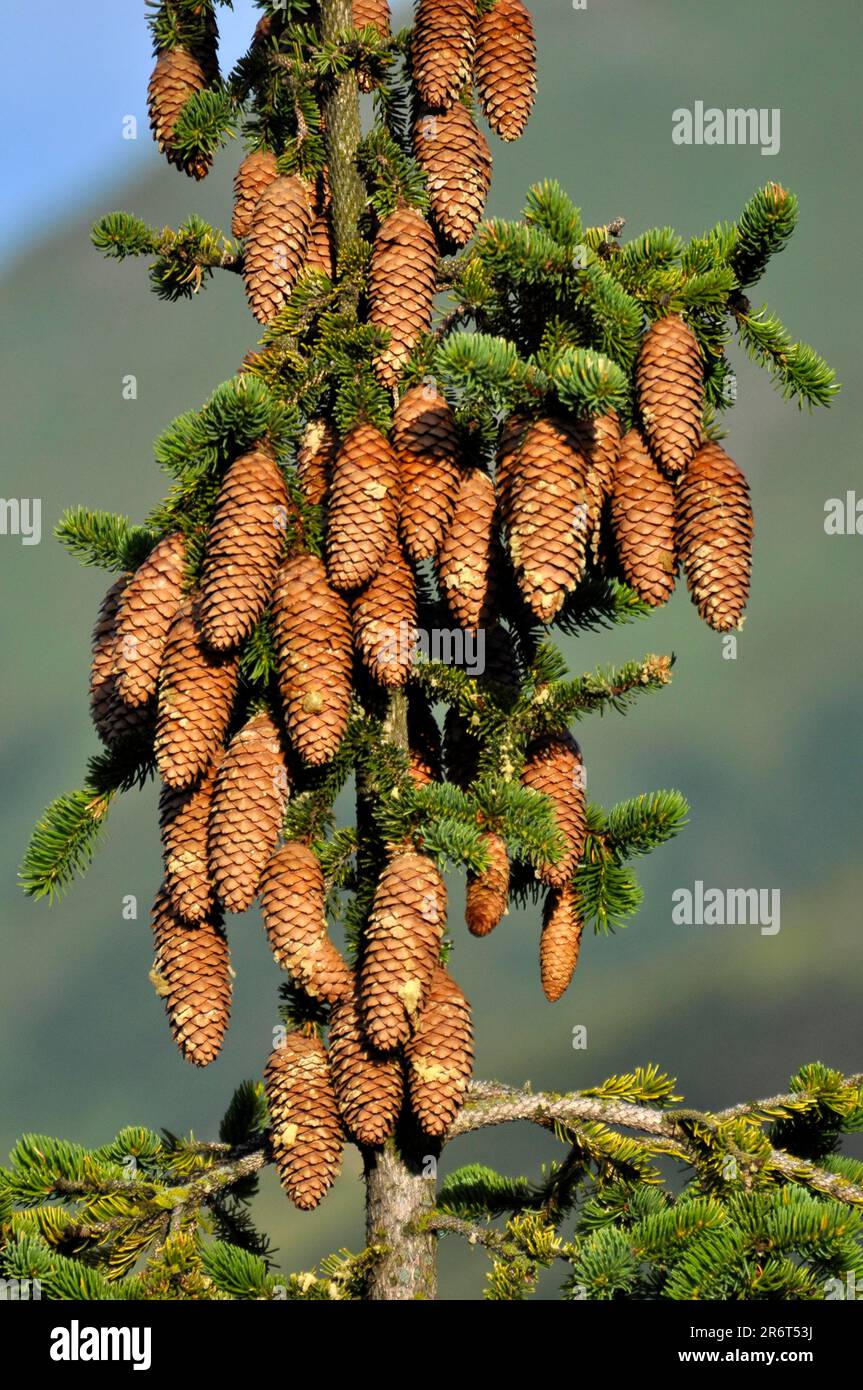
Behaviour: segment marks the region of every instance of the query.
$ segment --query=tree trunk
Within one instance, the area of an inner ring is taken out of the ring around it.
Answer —
[[[399,1135],[397,1140],[391,1139],[380,1149],[367,1151],[365,1157],[366,1209],[366,1237],[368,1245],[382,1247],[382,1255],[368,1274],[365,1297],[370,1301],[434,1300],[437,1292],[436,1235],[423,1229],[424,1220],[435,1206],[438,1149],[431,1141],[415,1137],[407,1139]]]

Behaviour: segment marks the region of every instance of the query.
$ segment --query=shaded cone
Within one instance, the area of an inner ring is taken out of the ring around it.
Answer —
[[[477,15],[476,0],[419,0],[416,10],[412,40],[411,63],[414,81],[421,100],[432,109],[447,110],[471,77]]]
[[[130,579],[123,592],[118,615],[115,666],[118,693],[126,703],[133,706],[144,704],[155,694],[168,631],[181,602],[185,551],[183,537],[177,532],[160,540]]]
[[[626,581],[644,601],[655,607],[665,603],[673,592],[677,569],[674,520],[675,506],[674,488],[657,466],[636,430],[631,430],[624,438],[617,466],[611,506],[611,518],[616,552]]]
[[[401,462],[402,494],[399,521],[400,532],[406,551],[415,562],[433,558],[437,553],[454,510],[459,479],[460,443],[454,414],[445,398],[433,387],[423,385],[410,388],[400,400],[394,416],[393,440]]]
[[[527,125],[536,95],[536,44],[531,17],[522,0],[497,0],[496,4],[481,16],[477,30],[476,65],[476,80],[482,110],[491,127],[500,138],[509,141],[519,138]]]
[[[214,898],[210,875],[207,840],[209,816],[216,770],[213,764],[197,782],[186,789],[163,786],[160,797],[160,827],[165,868],[165,886],[175,910],[186,923],[202,922],[212,910]]]
[[[159,54],[148,85],[148,107],[151,130],[160,150],[174,166],[200,181],[207,174],[212,162],[212,156],[199,151],[190,157],[185,157],[173,146],[177,120],[186,102],[193,96],[207,87],[212,76],[196,56],[184,48],[177,47]]]
[[[553,1003],[560,998],[568,987],[578,962],[583,926],[579,911],[579,899],[576,891],[570,884],[549,890],[544,907],[540,952],[541,979],[543,990],[548,1000]]]
[[[228,725],[238,678],[238,661],[211,652],[203,643],[196,608],[190,600],[181,606],[170,628],[160,675],[155,746],[157,766],[164,782],[171,787],[188,787],[204,772],[221,746]]]
[[[545,416],[533,422],[523,440],[512,480],[505,488],[505,517],[510,555],[522,595],[537,620],[549,624],[584,574],[588,542],[598,513],[596,494],[589,478],[589,469],[574,427],[564,420]]]
[[[208,537],[201,584],[200,618],[206,642],[217,651],[228,651],[246,637],[260,617],[270,597],[283,544],[287,513],[287,491],[277,462],[258,449],[236,459],[228,469],[221,486],[216,509]]]
[[[409,852],[396,854],[384,868],[375,893],[373,908],[368,922],[360,979],[360,993],[365,1033],[372,1047],[387,1053],[408,1040],[413,1022],[423,1006],[439,957],[446,916],[446,889],[435,863],[425,855]]]
[[[316,556],[299,554],[285,562],[279,571],[274,598],[275,632],[279,666],[279,685],[288,731],[298,754],[307,763],[317,766],[330,760],[338,749],[347,724],[351,695],[352,651],[349,611],[345,600],[331,588],[323,564]]]
[[[152,921],[155,943],[155,959],[151,978],[165,1005],[173,1037],[185,1059],[197,1066],[207,1066],[219,1054],[228,1025],[231,996],[231,977],[228,946],[218,915],[210,915],[196,925],[185,924],[179,916],[164,886],[157,895]]]
[[[473,1053],[473,1035],[470,1006],[463,993],[444,967],[437,965],[427,999],[420,1015],[415,1032],[405,1048],[408,1088],[412,1110],[425,1133],[434,1137],[444,1136],[464,1101],[472,1069]]]
[[[542,883],[558,888],[569,881],[582,855],[586,836],[584,768],[578,743],[567,733],[542,736],[530,746],[522,776],[522,784],[549,797],[554,811],[555,819],[563,841],[564,853],[557,862],[540,865],[535,872]]]
[[[428,332],[431,322],[439,252],[433,232],[421,214],[413,208],[400,208],[385,219],[375,238],[370,269],[370,321],[375,327],[389,331],[389,343],[375,356],[374,369],[381,384],[389,388],[396,386],[413,350],[423,333]]]
[[[468,874],[466,894],[466,920],[469,930],[474,936],[481,937],[488,935],[500,921],[507,909],[510,873],[508,855],[505,843],[499,835],[487,831],[482,836],[490,866],[479,874]]]
[[[250,227],[247,234],[243,273],[249,306],[256,319],[262,323],[268,323],[289,298],[294,285],[304,270],[309,237],[313,217],[308,186],[296,176],[278,178],[266,187],[255,206]]]
[[[118,646],[118,613],[124,590],[129,581],[129,575],[121,575],[110,587],[100,607],[92,637],[90,679],[90,711],[93,724],[102,742],[111,745],[142,732],[148,721],[149,711],[144,707],[131,708],[120,698],[115,671]]]
[[[353,428],[342,443],[335,461],[330,497],[327,545],[327,567],[332,582],[339,591],[356,589],[367,583],[382,563],[396,533],[399,499],[399,460],[387,438],[371,424],[359,424]]]
[[[329,1019],[328,1050],[332,1079],[341,1116],[348,1131],[361,1145],[380,1146],[392,1133],[401,1108],[404,1086],[403,1065],[400,1055],[381,1056],[371,1049],[363,1033],[358,1002],[352,994],[333,1007]]]
[[[222,904],[232,913],[246,911],[256,896],[262,873],[278,839],[289,788],[280,732],[267,710],[252,717],[234,737],[220,762],[211,806],[209,828],[209,859],[214,884]]]
[[[234,178],[234,203],[232,219],[232,235],[238,239],[244,238],[251,228],[254,209],[262,194],[278,176],[276,156],[270,150],[262,149],[251,152],[244,158]]]
[[[672,479],[684,471],[698,447],[701,435],[703,406],[703,375],[699,346],[693,332],[678,315],[670,315],[656,321],[644,337],[636,368],[636,380],[639,408],[650,447],[663,469]]]
[[[352,599],[351,608],[355,647],[372,678],[387,688],[398,688],[406,683],[412,664],[417,625],[416,586],[413,572],[394,539],[380,567],[366,586]]]
[[[427,177],[433,220],[441,236],[458,248],[470,240],[482,216],[491,180],[492,161],[487,142],[462,104],[458,102],[443,114],[427,112],[416,117],[413,129],[413,150]]]
[[[515,412],[506,419],[501,428],[497,448],[495,472],[495,486],[503,516],[508,509],[513,487],[518,475],[520,455],[524,440],[533,420],[522,412]]]
[[[265,1092],[271,1120],[271,1144],[275,1164],[282,1186],[299,1210],[311,1210],[317,1206],[338,1175],[343,1147],[343,1134],[326,1053],[319,1039],[295,1032],[288,1035],[283,1044],[271,1052],[265,1071]]]
[[[327,420],[322,417],[315,417],[308,422],[297,454],[296,473],[306,501],[310,506],[321,506],[326,499],[336,452],[337,442],[335,432]]]
[[[463,473],[456,496],[455,510],[438,553],[436,568],[439,587],[456,622],[463,628],[482,626],[489,620],[493,603],[498,552],[495,526],[496,500],[494,486],[488,475],[475,468]]]
[[[740,625],[749,591],[754,523],[748,484],[741,470],[717,443],[706,443],[697,453],[683,478],[678,482],[676,500],[678,551],[685,570],[689,590],[702,618],[718,632],[728,631]]]
[[[308,845],[298,841],[288,841],[273,854],[266,867],[261,885],[261,898],[266,932],[275,959],[282,968],[289,972],[293,981],[312,997],[334,1003],[347,997],[353,988],[352,975],[340,953],[328,936],[325,912],[325,884],[319,861]]]

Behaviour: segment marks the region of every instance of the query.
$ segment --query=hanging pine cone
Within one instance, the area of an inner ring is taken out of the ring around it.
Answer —
[[[620,422],[616,412],[612,410],[604,414],[586,418],[577,422],[574,431],[574,435],[595,479],[595,486],[601,502],[612,495],[616,467],[621,448]]]
[[[427,176],[431,208],[435,224],[443,238],[457,247],[465,245],[471,238],[482,216],[491,180],[492,161],[487,142],[474,123],[470,114],[459,101],[443,114],[421,113],[414,122],[413,139],[415,155]]]
[[[219,764],[209,821],[209,848],[210,866],[215,888],[224,907],[233,914],[247,910],[256,895],[263,870],[278,839],[288,792],[287,772],[279,730],[266,710],[251,718],[234,737]]]
[[[211,914],[195,925],[187,925],[180,918],[164,885],[154,905],[152,922],[155,942],[155,958],[151,977],[158,993],[164,1000],[173,1037],[185,1059],[197,1066],[207,1066],[219,1054],[229,1021],[231,994],[231,976],[228,946],[218,914]]]
[[[512,479],[505,487],[505,512],[509,549],[521,593],[538,621],[549,624],[584,574],[588,541],[595,523],[596,497],[590,486],[588,463],[578,447],[578,434],[568,421],[544,416],[531,424],[522,442]]]
[[[684,471],[697,450],[701,436],[703,405],[703,375],[699,346],[693,332],[678,315],[670,315],[656,321],[644,337],[636,368],[638,403],[649,444],[660,465],[672,479]]]
[[[228,725],[238,678],[237,658],[226,658],[212,653],[203,645],[197,608],[190,600],[181,606],[170,628],[160,675],[155,746],[157,766],[164,782],[171,787],[188,787],[204,772],[221,746]]]
[[[343,1134],[326,1053],[319,1039],[295,1032],[288,1035],[283,1044],[271,1052],[265,1071],[265,1092],[272,1125],[271,1143],[275,1164],[281,1183],[294,1205],[301,1210],[310,1210],[316,1207],[335,1180],[340,1168],[343,1145]]]
[[[296,473],[306,501],[310,506],[321,506],[327,495],[337,447],[335,431],[324,417],[315,417],[308,422],[297,454]]]
[[[398,688],[406,683],[411,669],[417,624],[416,587],[413,571],[401,552],[398,542],[394,539],[379,569],[366,586],[352,599],[351,608],[355,647],[372,678],[387,688]]]
[[[754,522],[747,480],[739,468],[718,444],[710,442],[701,447],[677,487],[676,503],[678,552],[684,567],[689,590],[702,618],[716,631],[728,631],[740,625],[748,597]]]
[[[294,286],[304,271],[309,237],[313,216],[308,186],[295,176],[277,178],[265,188],[254,208],[251,224],[247,234],[244,264],[245,287],[250,309],[259,322],[268,323],[288,300]]]
[[[536,870],[538,879],[549,886],[560,887],[569,881],[582,855],[586,836],[584,768],[578,743],[567,733],[542,736],[529,747],[521,784],[549,796],[564,846],[564,854],[557,862],[540,865]]]
[[[442,780],[442,755],[440,731],[427,696],[420,690],[411,687],[408,692],[408,705],[407,720],[409,771],[416,786],[424,786]]]
[[[267,862],[261,885],[261,898],[266,932],[275,960],[307,994],[332,1004],[347,997],[353,988],[352,976],[342,956],[328,935],[325,912],[325,884],[319,861],[308,845],[298,841],[289,841],[280,847]]]
[[[454,513],[439,550],[436,566],[439,587],[456,622],[463,628],[471,629],[489,622],[494,599],[494,584],[498,561],[497,541],[495,528],[496,502],[494,486],[488,475],[475,468],[463,473],[458,488]]]
[[[579,912],[579,899],[576,890],[568,884],[549,890],[544,907],[540,952],[541,979],[543,990],[549,1002],[555,1002],[563,995],[571,980],[578,962],[583,925]]]
[[[284,563],[279,572],[273,606],[279,667],[279,683],[288,731],[298,753],[306,763],[317,766],[330,760],[337,750],[347,726],[351,695],[352,650],[349,611],[345,600],[331,588],[323,564],[316,556],[299,554]]]
[[[399,1055],[382,1056],[371,1050],[363,1033],[357,996],[353,993],[330,1010],[328,1048],[332,1079],[341,1116],[347,1129],[358,1143],[371,1146],[381,1145],[392,1133],[401,1108],[404,1085],[402,1060]]]
[[[536,44],[531,17],[522,0],[499,0],[481,17],[477,28],[476,77],[480,103],[488,123],[498,136],[507,141],[519,139],[527,124],[536,96]]]
[[[353,26],[358,29],[372,27],[383,41],[390,37],[390,13],[388,0],[353,0],[352,9]],[[362,92],[370,92],[376,84],[366,65],[361,64],[358,71],[358,79],[359,87]]]
[[[375,327],[389,331],[389,343],[375,356],[374,369],[378,379],[387,389],[397,386],[402,372],[422,334],[428,332],[431,322],[439,253],[433,232],[421,214],[413,208],[403,207],[391,214],[380,227],[375,238],[370,269],[370,321]]]
[[[611,508],[611,517],[616,551],[625,579],[642,600],[653,606],[663,605],[673,593],[677,568],[675,537],[675,499],[673,486],[659,469],[636,430],[632,430],[624,437],[616,472]]]
[[[130,579],[123,592],[117,619],[117,646],[115,660],[118,693],[127,705],[134,706],[145,704],[155,693],[168,630],[181,602],[185,552],[183,537],[177,532],[160,540]]]
[[[390,443],[382,433],[371,424],[357,424],[343,441],[336,458],[330,495],[327,546],[327,566],[331,581],[337,589],[347,591],[359,588],[369,580],[381,564],[396,534],[399,502],[399,461]]]
[[[473,1035],[470,1006],[463,993],[444,967],[438,964],[413,1036],[405,1047],[408,1088],[412,1110],[425,1133],[433,1137],[442,1137],[449,1128],[463,1103],[471,1073],[473,1057]]]
[[[522,412],[514,412],[504,422],[501,428],[497,447],[495,471],[495,487],[500,506],[501,514],[505,516],[508,510],[514,484],[518,474],[521,449],[528,430],[532,423],[531,418]]]
[[[280,469],[272,457],[258,449],[234,460],[224,477],[208,538],[202,578],[200,610],[202,630],[207,643],[216,651],[228,651],[249,634],[270,598],[284,538],[287,513],[287,493]]]
[[[431,108],[443,111],[448,110],[470,78],[475,46],[475,33],[477,18],[476,0],[418,0],[413,33],[411,59],[414,80],[421,100]]]
[[[508,855],[506,845],[499,835],[486,831],[482,838],[489,860],[489,867],[478,874],[468,874],[466,896],[466,920],[469,930],[474,936],[481,937],[488,935],[500,921],[507,909],[510,876]]]
[[[259,149],[246,155],[234,177],[234,205],[232,219],[232,235],[238,239],[246,237],[251,227],[255,206],[265,190],[273,183],[278,176],[276,156],[269,149]]]
[[[454,415],[445,398],[432,386],[423,385],[410,388],[400,400],[394,416],[393,439],[401,462],[402,478],[402,496],[399,523],[401,537],[409,555],[416,563],[436,556],[454,510],[459,479],[460,442]]]
[[[209,816],[216,771],[214,763],[194,785],[184,788],[163,786],[160,797],[160,826],[165,869],[165,887],[176,913],[187,923],[200,923],[212,912],[214,897],[210,876],[207,840]]]
[[[321,186],[317,191],[313,204],[313,218],[310,229],[306,255],[305,272],[316,271],[332,279],[334,275],[335,265],[331,219],[331,202],[328,187]]]
[[[129,575],[121,575],[110,587],[100,607],[92,638],[90,680],[90,711],[93,724],[102,742],[111,745],[142,732],[146,725],[148,711],[143,707],[132,708],[121,699],[115,674],[118,645],[118,613],[124,591],[129,581]]]
[[[177,120],[186,102],[194,95],[208,86],[212,76],[196,55],[183,48],[177,47],[159,54],[148,85],[148,107],[151,130],[160,150],[174,166],[200,181],[207,174],[212,162],[212,156],[199,152],[191,157],[185,157],[175,148],[174,141]]]
[[[439,956],[446,916],[446,889],[439,872],[429,856],[408,852],[394,855],[384,869],[375,892],[373,909],[368,923],[361,972],[360,994],[366,1035],[372,1047],[387,1053],[408,1040],[413,1022],[423,1006]]]

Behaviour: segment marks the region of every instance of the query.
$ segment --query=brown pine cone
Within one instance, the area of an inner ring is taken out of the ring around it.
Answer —
[[[332,279],[334,275],[334,258],[329,208],[316,210],[310,229],[306,256],[305,273],[316,271]]]
[[[131,577],[125,574],[118,577],[110,587],[100,607],[92,638],[90,680],[90,709],[92,721],[100,739],[107,745],[112,745],[128,737],[140,734],[146,726],[148,712],[145,707],[132,708],[120,698],[115,671],[118,646],[118,613],[124,591]]]
[[[208,822],[216,771],[215,762],[194,785],[184,788],[163,786],[160,797],[160,826],[165,869],[165,887],[176,913],[187,923],[200,923],[212,912],[214,900],[213,887],[210,877],[207,841]]]
[[[246,292],[251,312],[260,323],[268,323],[287,301],[296,282],[304,272],[309,238],[313,218],[309,187],[296,176],[278,177],[265,188],[254,208],[251,224],[247,234],[244,263],[244,276]]]
[[[437,553],[454,510],[459,479],[460,443],[455,418],[449,405],[434,387],[423,385],[410,388],[400,400],[394,416],[393,440],[401,462],[402,480],[402,497],[399,521],[400,532],[406,551],[415,562],[433,558]]]
[[[443,238],[457,247],[465,245],[471,238],[482,216],[491,180],[492,160],[486,139],[474,123],[470,114],[460,102],[456,102],[446,113],[425,112],[415,119],[413,133],[414,152],[428,179],[429,194],[434,223]]]
[[[372,678],[387,688],[398,688],[406,683],[411,669],[417,624],[416,587],[413,571],[403,555],[397,541],[393,540],[381,566],[366,586],[350,601],[355,646]]]
[[[306,501],[311,506],[321,506],[326,499],[337,447],[337,438],[334,430],[324,417],[315,417],[308,422],[297,454],[296,473]]]
[[[413,688],[408,691],[408,751],[410,775],[417,786],[423,786],[442,780],[442,753],[440,732],[428,699],[421,690]]]
[[[185,553],[183,537],[177,532],[160,540],[130,579],[123,592],[117,619],[117,646],[115,664],[118,692],[126,704],[133,706],[145,704],[155,693],[169,627],[181,603]]]
[[[408,1089],[412,1110],[425,1133],[434,1137],[442,1137],[450,1127],[464,1100],[472,1070],[473,1052],[473,1035],[470,1006],[463,993],[444,967],[438,964],[413,1036],[405,1047]]]
[[[261,885],[261,898],[266,932],[275,960],[307,994],[332,1004],[347,997],[353,988],[353,978],[342,956],[328,935],[325,913],[325,884],[319,861],[311,849],[301,841],[291,841],[282,845],[267,862]]]
[[[316,556],[299,554],[285,562],[279,571],[273,604],[281,696],[289,735],[302,760],[313,766],[329,762],[339,747],[347,724],[351,695],[352,653],[350,619],[347,603],[330,585],[322,562]]]
[[[466,896],[466,920],[469,930],[474,936],[481,937],[488,935],[500,921],[507,909],[510,876],[508,855],[506,845],[499,835],[486,831],[483,835],[483,842],[489,858],[489,867],[478,874],[468,874]]]
[[[232,219],[232,235],[238,239],[245,238],[251,228],[254,209],[262,194],[278,176],[276,156],[270,150],[260,149],[247,154],[234,177],[234,205]]]
[[[251,718],[233,738],[220,762],[213,795],[209,824],[209,849],[210,867],[215,888],[224,907],[233,914],[247,910],[256,896],[263,870],[278,840],[289,788],[280,732],[268,711],[262,711]]]
[[[505,516],[509,506],[513,487],[518,475],[521,449],[532,422],[531,418],[522,412],[513,412],[502,425],[498,441],[495,471],[495,487],[500,506],[501,514]]]
[[[541,979],[543,990],[550,1003],[560,998],[568,987],[578,962],[583,926],[579,911],[579,895],[570,884],[549,890],[544,907],[540,952]]]
[[[177,47],[159,54],[148,85],[148,108],[152,133],[160,150],[172,165],[199,180],[207,175],[213,158],[200,153],[186,159],[174,148],[174,137],[177,120],[186,102],[194,95],[209,85],[211,76],[197,56],[183,48]]]
[[[325,1049],[317,1038],[294,1032],[289,1034],[282,1045],[271,1052],[265,1071],[265,1090],[271,1121],[271,1145],[276,1168],[282,1185],[295,1206],[302,1210],[315,1209],[339,1173],[343,1146],[343,1133]]]
[[[360,994],[366,1036],[373,1047],[387,1053],[408,1040],[414,1020],[423,1006],[439,957],[446,916],[446,888],[434,861],[425,855],[409,852],[396,854],[384,868],[375,893],[373,909],[368,922],[360,978]]]
[[[476,468],[463,473],[456,495],[455,510],[439,550],[436,566],[439,587],[455,620],[461,627],[470,629],[483,626],[489,621],[494,600],[495,578],[498,565],[498,549],[495,525],[496,515],[496,500],[494,486],[488,475]]]
[[[590,510],[589,523],[591,530],[589,541],[589,551],[592,561],[604,569],[606,564],[606,547],[603,529],[614,484],[614,477],[621,446],[620,422],[616,412],[612,410],[603,415],[585,418],[577,422],[576,433],[580,448],[588,464],[587,482],[589,494]]]
[[[369,27],[373,28],[382,40],[387,40],[390,35],[390,14],[388,0],[353,0],[352,10],[353,26],[358,29]],[[362,92],[370,92],[376,84],[366,65],[361,64],[357,74],[359,87]]]
[[[481,17],[477,28],[476,76],[480,103],[490,126],[500,138],[509,141],[519,138],[527,125],[536,95],[536,44],[531,17],[522,0],[497,0],[496,4]]]
[[[477,17],[476,0],[418,0],[412,40],[411,60],[414,81],[421,100],[432,109],[447,111],[471,77]]]
[[[650,447],[660,465],[672,479],[684,471],[698,448],[701,436],[703,407],[703,372],[698,342],[689,326],[676,314],[656,320],[644,337],[636,368],[638,403]]]
[[[339,449],[334,466],[330,496],[327,547],[327,566],[331,581],[338,590],[347,591],[361,587],[374,575],[383,561],[396,534],[399,502],[400,475],[398,458],[387,438],[371,424],[358,424],[349,433]]]
[[[200,611],[202,630],[207,643],[216,651],[229,651],[251,632],[270,598],[284,539],[287,513],[287,494],[281,471],[272,457],[258,449],[235,459],[224,476],[207,542],[202,580]]]
[[[332,1008],[329,1021],[328,1052],[333,1083],[340,1112],[345,1126],[358,1144],[380,1146],[392,1133],[401,1108],[404,1086],[403,1066],[400,1055],[381,1056],[372,1050],[363,1034],[358,1001],[354,993]]]
[[[403,207],[391,214],[381,225],[375,238],[370,269],[370,321],[375,327],[389,331],[389,343],[375,356],[374,369],[381,384],[389,389],[397,386],[402,372],[420,338],[430,328],[439,254],[434,234],[425,219],[415,208]]]
[[[525,435],[510,484],[505,487],[505,512],[509,549],[520,591],[538,621],[549,624],[584,574],[588,542],[595,522],[596,496],[590,482],[588,463],[579,449],[576,429],[566,420],[544,416],[534,421]]]
[[[655,607],[664,604],[673,592],[677,570],[675,535],[675,499],[673,486],[660,470],[647,450],[637,430],[632,430],[624,437],[617,466],[611,506],[611,518],[616,550],[625,579],[642,600]]]
[[[186,925],[180,917],[163,885],[154,904],[152,923],[155,943],[155,958],[151,977],[158,993],[164,1000],[173,1037],[185,1059],[200,1067],[208,1065],[219,1054],[229,1021],[231,994],[231,973],[228,946],[218,913],[211,914],[195,925]]]
[[[677,540],[678,552],[684,567],[689,590],[702,618],[716,631],[725,632],[740,626],[749,591],[754,523],[748,484],[744,474],[719,445],[711,442],[702,446],[676,487]]]
[[[238,660],[211,653],[203,643],[197,607],[191,600],[179,608],[168,635],[159,682],[155,748],[157,765],[163,781],[171,787],[188,787],[204,772],[221,746],[229,722],[238,676]]]
[[[540,737],[529,747],[521,784],[549,797],[565,848],[563,856],[555,863],[544,863],[535,869],[538,879],[550,887],[560,887],[569,881],[582,855],[586,836],[585,788],[583,759],[577,743],[567,732]]]

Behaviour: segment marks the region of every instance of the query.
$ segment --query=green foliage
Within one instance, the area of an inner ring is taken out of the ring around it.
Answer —
[[[133,571],[139,567],[154,545],[156,538],[147,527],[132,525],[128,518],[77,506],[69,509],[62,515],[55,529],[55,537],[86,566],[93,566],[113,571]]]

